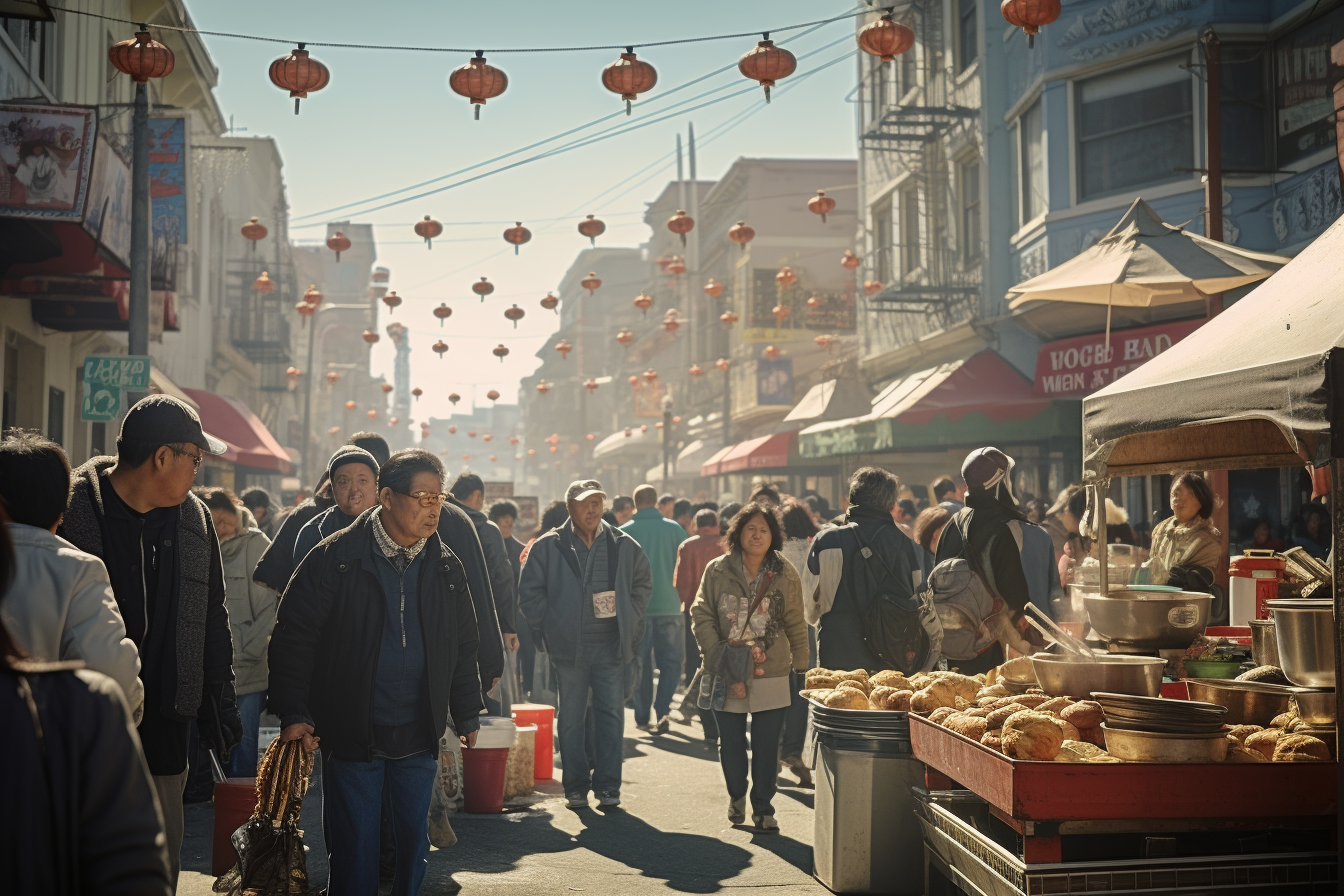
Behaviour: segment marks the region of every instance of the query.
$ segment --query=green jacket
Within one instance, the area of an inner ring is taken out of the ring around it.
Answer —
[[[678,546],[689,536],[679,523],[666,518],[654,507],[647,507],[637,511],[633,518],[620,528],[635,539],[648,557],[653,584],[652,595],[646,612],[646,616],[671,616],[680,615],[682,608],[680,597],[674,585],[674,571]]]

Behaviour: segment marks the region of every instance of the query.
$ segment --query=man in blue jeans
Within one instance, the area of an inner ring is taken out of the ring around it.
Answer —
[[[649,562],[635,540],[602,520],[605,494],[596,479],[572,482],[565,495],[570,520],[534,541],[523,566],[519,588],[520,608],[536,640],[550,656],[559,678],[558,728],[563,784],[569,809],[587,808],[589,791],[595,791],[602,808],[619,807],[622,778],[625,666],[633,661],[651,591]],[[593,719],[594,757],[591,765],[585,745],[585,720],[590,699]]]
[[[678,546],[689,536],[683,527],[658,509],[659,500],[655,487],[641,484],[634,492],[635,516],[620,528],[637,541],[648,558],[652,579],[652,590],[643,637],[637,653],[641,669],[639,686],[634,705],[636,727],[664,734],[669,731],[671,702],[680,679],[685,650],[685,631],[681,600],[673,581]],[[654,691],[653,673],[656,664],[659,678],[656,695]],[[651,707],[655,724],[649,724]]]
[[[394,454],[378,471],[378,505],[362,513],[351,526],[320,542],[302,561],[282,599],[269,650],[269,706],[282,719],[281,741],[302,740],[305,750],[323,749],[323,813],[330,860],[329,896],[365,896],[379,892],[380,812],[385,806],[397,846],[393,896],[416,896],[424,880],[429,844],[427,818],[440,738],[450,717],[464,744],[473,746],[484,706],[478,674],[476,617],[462,562],[440,539],[436,531],[444,499],[443,466],[434,453],[413,449]]]

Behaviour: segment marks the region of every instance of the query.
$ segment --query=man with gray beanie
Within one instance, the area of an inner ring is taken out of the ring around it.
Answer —
[[[327,470],[335,505],[322,512],[303,526],[296,540],[294,552],[294,565],[296,569],[311,550],[325,538],[351,525],[363,511],[373,506],[377,500],[377,480],[379,463],[369,451],[354,445],[346,445],[337,449],[330,459]]]

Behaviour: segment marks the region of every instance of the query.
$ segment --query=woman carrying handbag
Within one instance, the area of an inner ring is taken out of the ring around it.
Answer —
[[[780,735],[791,696],[790,670],[807,671],[808,645],[799,574],[780,551],[784,541],[779,523],[772,509],[754,502],[743,507],[731,520],[726,537],[730,553],[709,562],[691,611],[694,633],[704,658],[700,704],[703,709],[713,709],[719,729],[720,759],[730,797],[728,816],[731,824],[745,823],[748,792],[747,725],[750,716],[752,750],[750,759],[753,824],[759,831],[778,832],[771,802],[776,792]]]

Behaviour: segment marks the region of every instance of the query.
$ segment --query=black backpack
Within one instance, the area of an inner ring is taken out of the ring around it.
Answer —
[[[916,592],[911,583],[909,597],[902,596],[893,583],[895,577],[888,566],[867,543],[856,524],[851,524],[859,548],[856,554],[861,557],[873,581],[874,587],[871,597],[866,603],[856,601],[867,634],[866,638],[874,652],[887,667],[908,675],[931,670],[940,657],[943,631],[933,606],[924,591]]]

